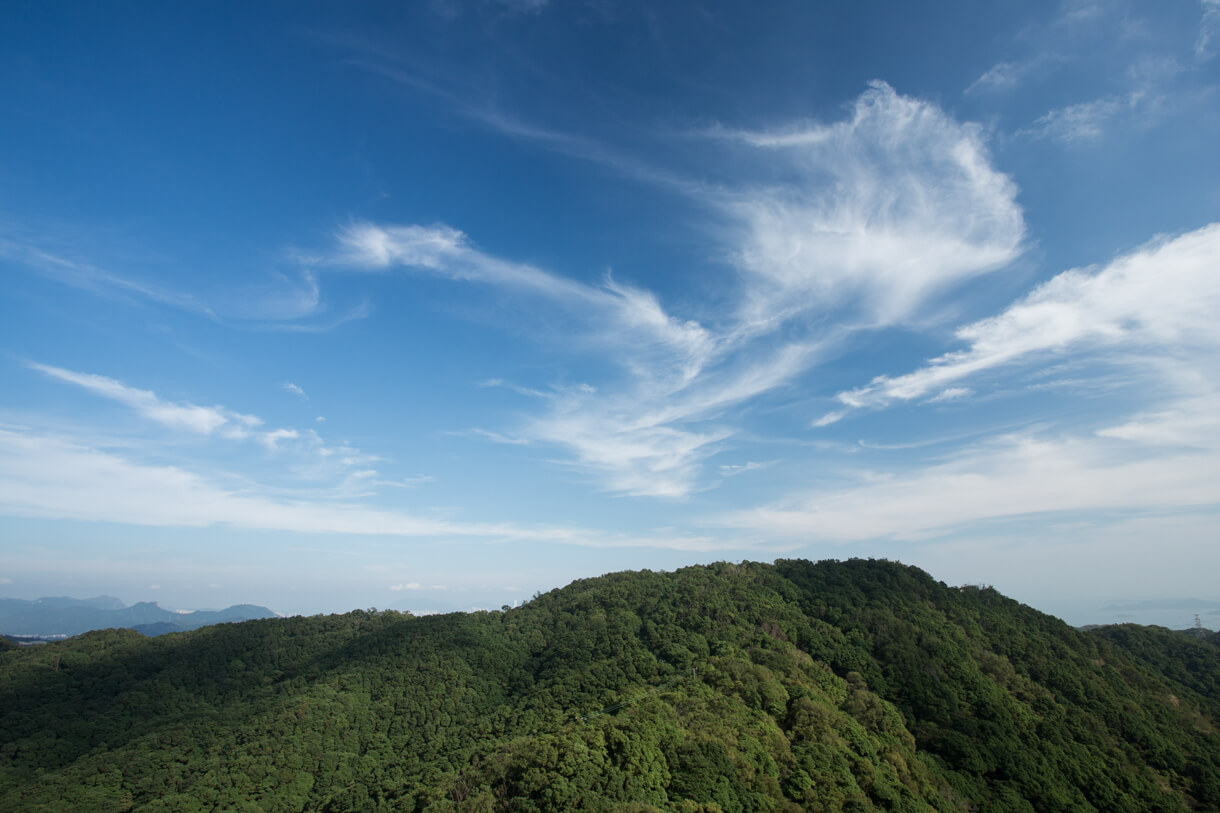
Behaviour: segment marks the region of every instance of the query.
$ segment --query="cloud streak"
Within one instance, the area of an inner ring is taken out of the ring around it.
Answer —
[[[29,367],[55,379],[76,385],[94,394],[128,406],[142,418],[176,431],[236,441],[250,440],[260,445],[275,458],[288,463],[290,471],[300,480],[316,483],[342,479],[333,493],[348,497],[357,492],[367,497],[375,486],[401,487],[410,481],[385,480],[376,469],[368,468],[382,458],[345,444],[330,445],[313,429],[298,430],[293,428],[263,429],[264,420],[256,416],[237,412],[221,406],[202,407],[189,403],[167,401],[153,392],[132,387],[111,378],[30,362]]]
[[[957,329],[956,336],[969,347],[934,358],[921,368],[899,377],[878,377],[867,386],[840,393],[836,398],[848,407],[877,408],[898,401],[921,398],[961,380],[1038,355],[1093,348],[1153,348],[1197,360],[1220,349],[1220,327],[1214,317],[1220,305],[1220,224],[1216,224],[1173,238],[1161,238],[1108,264],[1103,270],[1075,269],[1059,274],[998,315]]]
[[[947,460],[899,474],[857,473],[858,484],[790,497],[772,505],[730,513],[709,522],[769,541],[848,542],[876,539],[919,540],[997,520],[1058,513],[1155,512],[1213,509],[1220,501],[1220,400],[1215,396],[1183,400],[1170,409],[1084,435],[1053,437],[1010,435],[960,451]]]
[[[385,270],[398,267],[434,273],[456,281],[472,281],[533,295],[588,318],[603,335],[628,333],[636,346],[670,355],[684,375],[693,375],[713,349],[711,335],[695,321],[675,319],[664,311],[653,294],[606,277],[601,286],[588,286],[526,264],[502,259],[474,248],[465,234],[448,226],[398,226],[360,223],[343,230],[338,236],[342,249],[334,260],[341,265],[366,270]]]
[[[1217,45],[1220,41],[1220,0],[1201,0],[1202,16],[1195,45],[1195,57],[1200,61],[1206,61],[1211,59],[1216,55]]]
[[[329,503],[312,500],[280,499],[224,488],[193,472],[174,466],[154,466],[132,462],[112,453],[64,439],[14,428],[0,428],[0,510],[9,515],[110,522],[167,527],[204,527],[226,525],[257,530],[275,530],[308,533],[338,533],[409,536],[473,536],[503,538],[564,538],[563,532],[539,530],[535,535],[507,525],[460,523],[422,518],[350,503]]]
[[[245,284],[206,295],[198,295],[145,282],[128,273],[120,274],[100,267],[92,262],[77,258],[62,249],[46,250],[43,245],[71,245],[73,236],[54,229],[50,233],[30,235],[35,230],[0,221],[0,259],[10,259],[38,274],[66,285],[106,298],[141,301],[192,314],[232,329],[316,333],[328,332],[350,321],[366,318],[372,312],[367,301],[332,314],[321,296],[319,283],[309,267],[314,259],[293,254],[289,258],[298,267],[295,273],[265,272],[263,284]]]
[[[56,367],[30,362],[28,366],[52,378],[79,386],[95,394],[123,404],[131,408],[144,418],[172,429],[183,430],[205,435],[215,434],[238,439],[247,437],[263,422],[260,418],[231,411],[219,406],[203,407],[187,403],[168,402],[160,398],[153,392],[130,387],[116,380],[99,375],[80,373]]]
[[[0,515],[161,527],[229,527],[257,531],[399,537],[426,540],[470,538],[504,542],[551,543],[598,547],[645,547],[707,551],[734,547],[732,543],[715,537],[677,533],[615,534],[575,527],[487,522],[463,522],[374,507],[354,500],[320,500],[313,496],[261,488],[246,479],[241,489],[228,488],[207,477],[181,467],[140,463],[79,441],[18,426],[0,426]]]

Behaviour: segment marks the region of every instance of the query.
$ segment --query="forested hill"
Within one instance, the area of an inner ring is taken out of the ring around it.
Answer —
[[[577,582],[508,611],[415,618],[391,612],[250,621],[150,639],[124,630],[93,632],[61,643],[0,653],[0,810],[24,810],[788,811],[807,810],[1164,811],[1220,809],[1220,647],[1160,628],[1116,627],[1083,633],[988,589],[948,587],[916,569],[889,562],[855,561],[696,566],[673,573],[621,573]]]

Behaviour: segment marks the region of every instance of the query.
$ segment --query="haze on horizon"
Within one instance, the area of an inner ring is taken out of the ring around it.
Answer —
[[[430,3],[360,5],[18,4],[0,12],[0,598],[110,595],[187,609],[251,603],[302,614],[373,606],[440,609],[503,605],[602,572],[743,559],[885,557],[916,565],[949,584],[981,583],[1076,624],[1125,620],[1220,627],[1220,160],[1220,3],[1215,0],[786,5],[765,13],[724,3],[548,2],[544,0],[436,0]]]

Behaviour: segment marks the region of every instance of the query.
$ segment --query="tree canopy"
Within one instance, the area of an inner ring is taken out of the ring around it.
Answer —
[[[149,639],[128,630],[102,630],[44,646],[0,652],[0,810],[530,811],[587,810],[648,811],[1173,811],[1220,808],[1220,649],[1210,641],[1156,628],[1108,627],[1082,632],[986,588],[946,586],[918,569],[884,561],[781,561],[771,564],[714,564],[665,573],[625,572],[575,582],[508,611],[417,617],[389,611],[248,621]]]

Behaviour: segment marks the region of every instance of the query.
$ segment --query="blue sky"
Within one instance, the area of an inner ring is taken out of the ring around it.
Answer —
[[[1220,169],[1220,4],[1213,0],[769,4],[443,0],[393,4],[9,4],[0,19],[0,595],[108,595],[184,608],[250,601],[295,614],[365,607],[497,607],[588,575],[731,559],[887,557],[918,565],[949,583],[984,583],[1076,623],[1126,619],[1220,625]]]

